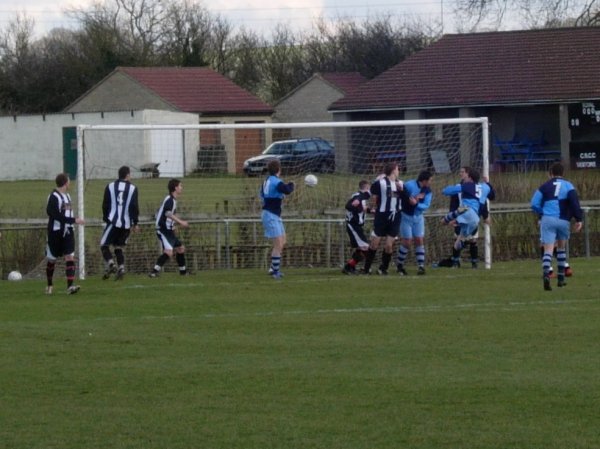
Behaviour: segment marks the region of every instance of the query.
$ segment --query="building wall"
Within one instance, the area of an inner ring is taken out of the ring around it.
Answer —
[[[220,130],[218,138],[214,135],[210,135],[210,143],[218,140],[223,147],[226,153],[226,172],[233,174],[238,174],[242,173],[242,165],[244,160],[252,156],[259,155],[272,141],[272,128],[264,128],[259,130],[240,130],[228,129]],[[206,117],[200,116],[200,124],[233,124],[272,123],[272,116],[232,116]]]
[[[67,112],[125,111],[147,109],[175,111],[175,108],[147,89],[132,80],[124,74],[119,72],[116,72],[104,80],[73,105],[67,109]]]
[[[343,93],[318,77],[315,77],[291,95],[283,100],[275,106],[274,121],[283,123],[298,122],[329,122],[333,121],[333,114],[328,111],[329,106],[335,101],[343,97]],[[307,129],[300,128],[291,130],[291,137],[320,137],[332,141],[334,136],[333,130],[322,128],[317,130],[308,128]],[[314,134],[318,131],[318,135]]]
[[[197,115],[189,114],[147,110],[147,111],[100,113],[70,113],[46,115],[0,117],[0,180],[51,180],[59,173],[65,171],[63,148],[63,128],[76,128],[79,124],[102,125],[176,124],[197,124]],[[112,155],[109,168],[101,171],[100,166],[89,176],[95,178],[113,178],[116,173],[115,165],[122,162],[131,165],[154,161],[139,158],[137,154],[148,154],[142,149],[144,142],[137,139],[131,131],[119,131],[120,135],[114,132],[110,138],[110,144],[94,147],[91,140],[86,155],[86,160],[91,165],[94,159],[93,150],[103,148],[105,160],[109,160]],[[196,163],[196,153],[198,149],[198,139],[193,140],[194,131],[186,140],[186,162],[188,169]],[[72,142],[71,147],[76,147]]]

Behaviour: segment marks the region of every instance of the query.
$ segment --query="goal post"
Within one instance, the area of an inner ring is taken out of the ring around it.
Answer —
[[[439,227],[439,219],[447,210],[448,202],[440,193],[442,186],[458,182],[458,168],[468,165],[478,169],[484,177],[489,177],[489,126],[487,117],[448,119],[355,121],[288,123],[260,123],[161,125],[78,125],[77,130],[77,182],[78,216],[86,220],[86,224],[78,226],[78,250],[80,278],[100,272],[98,232],[101,223],[101,192],[106,182],[116,179],[119,166],[128,165],[132,170],[132,180],[140,190],[141,217],[150,234],[154,236],[152,218],[166,192],[168,178],[181,178],[185,186],[178,208],[191,223],[224,222],[211,229],[212,241],[191,230],[186,237],[201,270],[207,266],[224,267],[221,257],[223,251],[234,251],[227,263],[236,267],[258,268],[263,266],[266,242],[256,227],[260,214],[257,192],[265,171],[265,160],[276,157],[281,159],[284,179],[294,181],[298,189],[284,203],[284,221],[297,220],[300,233],[288,230],[288,245],[294,245],[284,256],[288,266],[304,266],[311,257],[308,252],[311,247],[319,254],[329,250],[340,257],[315,256],[319,264],[339,265],[341,258],[346,257],[344,243],[347,239],[343,226],[328,227],[325,222],[343,223],[344,205],[361,179],[372,181],[388,162],[397,162],[401,168],[400,179],[414,179],[422,169],[434,172],[434,203],[427,213],[426,242],[429,262],[449,248],[451,231]],[[133,249],[136,262],[127,269],[144,271],[150,267],[137,267],[158,255],[156,243],[150,239]],[[488,225],[483,225],[483,243],[485,267],[491,268],[491,232]],[[306,187],[302,180],[307,173],[316,174],[320,182],[315,189]],[[231,232],[228,242],[219,241],[225,231]],[[246,257],[249,250],[255,258]]]

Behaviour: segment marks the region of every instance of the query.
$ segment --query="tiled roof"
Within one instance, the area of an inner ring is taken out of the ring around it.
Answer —
[[[331,105],[333,110],[394,109],[425,107],[453,107],[466,106],[550,103],[600,98],[600,27],[588,28],[570,28],[446,35],[433,44],[364,84],[353,94],[348,95]]]
[[[364,83],[367,79],[358,72],[326,72],[324,73],[320,73],[320,76],[326,81],[342,90],[346,95],[354,92],[360,85]]]
[[[211,115],[240,114],[271,114],[273,109],[249,92],[240,87],[222,75],[207,67],[191,67],[187,68],[167,67],[118,67],[117,69],[152,91],[157,95],[183,112],[198,113]]]

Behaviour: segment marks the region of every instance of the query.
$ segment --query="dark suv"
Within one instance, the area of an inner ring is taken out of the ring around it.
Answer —
[[[248,176],[266,174],[266,167],[269,160],[276,158],[280,160],[283,173],[287,174],[292,173],[299,173],[318,172],[322,173],[333,172],[335,168],[335,163],[334,148],[332,144],[321,138],[300,138],[273,142],[262,154],[249,159],[244,162],[243,169]]]

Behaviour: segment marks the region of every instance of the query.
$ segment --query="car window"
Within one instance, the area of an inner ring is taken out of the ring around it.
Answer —
[[[333,146],[328,142],[324,140],[318,140],[316,142],[320,150],[332,151],[333,150]]]
[[[297,153],[305,153],[307,150],[307,146],[306,148],[305,142],[296,142],[294,145],[294,152]]]
[[[309,141],[307,141],[305,142],[306,152],[314,153],[318,151],[318,148],[316,142],[313,140]]]
[[[288,142],[284,143],[285,142],[279,143],[276,142],[269,146],[263,153],[264,154],[286,154],[290,152],[292,147],[292,144]]]

